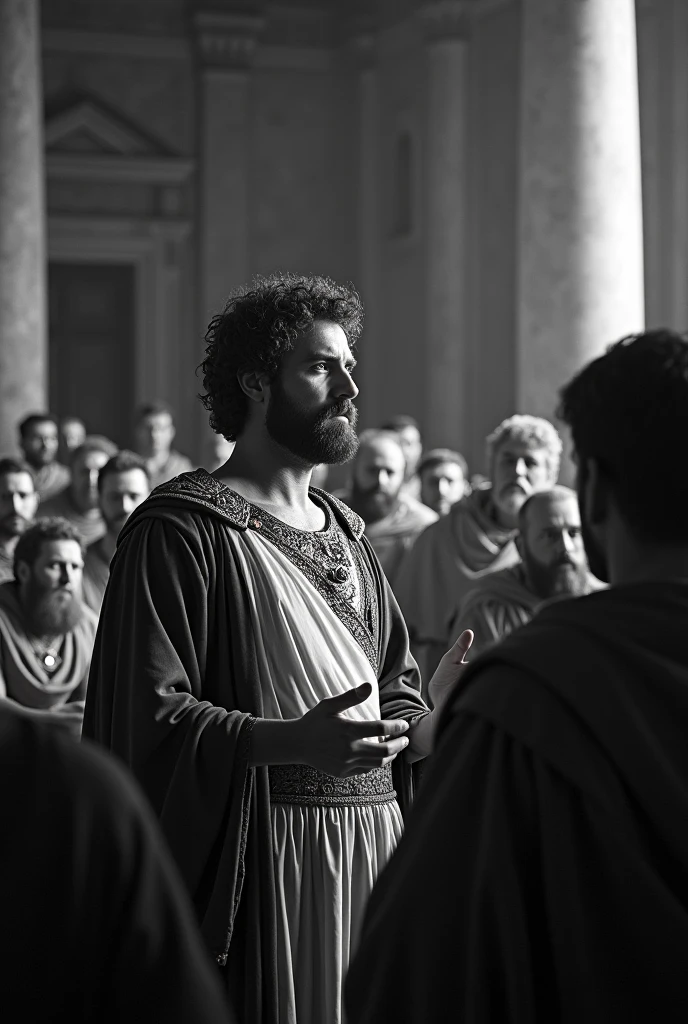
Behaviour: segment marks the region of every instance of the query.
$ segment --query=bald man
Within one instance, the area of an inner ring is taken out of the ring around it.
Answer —
[[[466,596],[453,626],[454,633],[470,627],[475,635],[472,651],[473,656],[505,637],[516,628],[529,622],[542,602],[556,598],[580,596],[600,587],[589,571],[582,538],[580,513],[575,493],[567,487],[556,486],[550,490],[534,493],[521,507],[518,518],[519,534],[515,542],[522,561],[517,565],[483,577]]]
[[[403,556],[420,532],[439,518],[436,513],[406,493],[403,488],[407,462],[399,437],[395,432],[387,430],[366,430],[359,437],[359,447],[354,464],[350,490],[343,496],[345,501],[365,521],[365,532],[392,587]]]

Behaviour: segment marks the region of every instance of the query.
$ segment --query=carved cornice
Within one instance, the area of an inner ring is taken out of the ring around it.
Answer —
[[[49,178],[54,179],[88,182],[129,183],[176,186],[183,185],[190,177],[194,170],[194,160],[174,157],[146,156],[134,156],[49,152],[46,155],[46,170]]]
[[[195,14],[194,21],[198,56],[204,67],[231,70],[246,70],[253,64],[258,38],[265,26],[265,19],[257,15],[227,13],[212,11],[202,11]]]

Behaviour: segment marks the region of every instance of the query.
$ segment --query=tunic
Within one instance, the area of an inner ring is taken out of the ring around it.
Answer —
[[[321,536],[293,530],[249,503],[201,469],[159,487],[132,515],[121,532],[104,601],[89,685],[84,730],[123,758],[132,768],[152,802],[192,896],[208,947],[226,969],[226,980],[239,1017],[247,1024],[283,1024],[297,1017],[300,1024],[338,1021],[341,980],[372,881],[400,835],[400,818],[413,796],[413,767],[398,756],[388,770],[339,781],[303,766],[249,767],[250,735],[254,718],[300,714],[324,696],[369,680],[378,685],[359,715],[412,720],[427,712],[400,612],[365,536],[361,519],[330,494],[310,489],[326,510],[329,525]]]

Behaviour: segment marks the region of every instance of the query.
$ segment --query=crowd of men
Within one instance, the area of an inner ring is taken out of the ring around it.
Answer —
[[[64,846],[58,860],[69,879],[58,898],[38,885],[34,911],[67,921],[69,938],[48,973],[56,1011],[83,1020],[165,1019],[280,1024],[341,1024],[392,1020],[418,1024],[443,1019],[447,1004],[466,1022],[682,1020],[688,1012],[679,966],[688,952],[688,764],[685,753],[687,654],[680,619],[688,604],[688,537],[679,514],[682,471],[667,458],[663,476],[672,511],[658,517],[637,477],[638,453],[673,451],[688,427],[688,340],[664,330],[622,340],[563,387],[560,417],[570,430],[578,469],[577,492],[558,483],[563,444],[553,423],[527,414],[511,414],[486,438],[486,475],[471,474],[464,455],[448,447],[424,451],[419,423],[403,414],[356,434],[354,368],[363,312],[355,290],[324,279],[278,275],[236,295],[210,325],[203,371],[211,427],[229,446],[204,470],[175,450],[172,410],[158,402],[139,410],[132,450],[123,450],[76,419],[30,413],[18,427],[18,450],[0,459],[0,757],[55,777],[43,814]],[[15,767],[1,790],[13,827],[35,838],[40,795]],[[11,984],[38,1021],[45,1003],[24,962]],[[92,971],[87,985],[67,964],[83,940]],[[347,486],[329,492],[328,465],[350,463]],[[23,870],[17,847],[0,854],[5,876]],[[105,755],[103,747],[127,765],[145,794]],[[635,659],[622,653],[626,634]]]

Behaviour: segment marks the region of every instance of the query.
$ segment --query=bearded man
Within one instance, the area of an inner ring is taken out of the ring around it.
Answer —
[[[221,965],[239,1018],[247,1024],[339,1024],[342,981],[372,884],[401,835],[401,809],[412,797],[412,762],[429,752],[436,714],[424,704],[403,620],[357,514],[331,495],[308,486],[313,466],[347,461],[357,450],[353,347],[362,329],[362,305],[354,289],[323,278],[286,275],[257,279],[249,291],[235,295],[209,326],[203,371],[211,428],[237,443],[229,461],[211,475],[201,468],[159,487],[131,516],[120,536],[103,605],[87,703],[85,733],[105,744],[132,767],[153,805],[192,894],[208,945]],[[448,653],[432,685],[435,701],[450,690],[471,637],[467,635]]]
[[[107,530],[99,507],[98,474],[107,461],[117,454],[117,446],[107,438],[99,435],[90,435],[82,445],[73,453],[71,465],[71,480],[68,488],[42,505],[41,510],[42,515],[65,518],[77,528],[83,542],[87,546],[101,538]]]
[[[99,508],[106,527],[106,533],[87,547],[84,561],[83,584],[83,600],[96,614],[100,613],[103,598],[109,577],[110,563],[115,551],[119,534],[134,509],[144,501],[151,489],[146,463],[141,457],[131,451],[123,450],[108,461],[98,473]]]
[[[405,477],[406,459],[398,435],[387,430],[367,430],[360,435],[358,451],[354,460],[351,486],[343,499],[365,522],[365,532],[392,587],[402,559],[418,535],[429,525],[437,520],[437,514],[415,499],[403,493]]]
[[[14,579],[14,552],[19,539],[29,527],[35,516],[40,500],[35,488],[34,475],[29,465],[23,461],[11,458],[0,459],[0,584]]]
[[[442,715],[436,747],[405,834],[369,903],[364,935],[349,976],[347,1009],[349,1024],[424,1024],[447,1019],[447,1006],[465,1024],[489,1021],[573,1024],[615,1024],[652,1021],[680,1024],[688,1019],[685,967],[688,948],[688,525],[684,509],[688,478],[684,441],[688,434],[688,339],[660,329],[625,338],[587,366],[563,389],[559,416],[571,428],[583,538],[591,570],[610,587],[581,598],[553,602],[526,625],[472,663]],[[644,485],[647,466],[652,465],[656,486]]]
[[[0,585],[0,697],[22,707],[32,716],[67,727],[77,738],[80,734],[90,662],[98,619],[81,601],[81,587],[83,564],[83,550],[77,530],[67,520],[41,518],[19,538],[14,555],[14,580]]]
[[[531,620],[539,607],[548,600],[587,594],[600,587],[589,572],[582,536],[581,521],[575,492],[566,487],[558,486],[550,490],[534,494],[523,504],[519,512],[519,533],[516,542],[522,561],[514,567],[486,575],[467,595],[452,629],[470,628],[475,636],[471,651],[473,657]]]
[[[450,640],[452,624],[466,595],[484,575],[514,566],[521,560],[516,546],[519,510],[530,494],[551,488],[557,479],[562,447],[558,433],[549,421],[531,416],[517,415],[502,422],[487,440],[487,458],[492,484],[476,490],[467,498],[455,504],[449,512],[421,534],[402,563],[395,584],[395,590],[411,637],[412,651],[420,666],[424,682],[430,678]]]
[[[439,448],[430,450],[424,454],[418,465],[418,475],[420,482],[420,501],[441,516],[447,515],[452,507],[470,491],[468,465],[463,455],[450,449]]]
[[[58,422],[53,416],[46,414],[33,414],[26,417],[19,425],[19,444],[25,459],[34,472],[35,486],[41,501],[47,501],[64,491],[70,481],[70,469],[58,461],[59,439]]]

